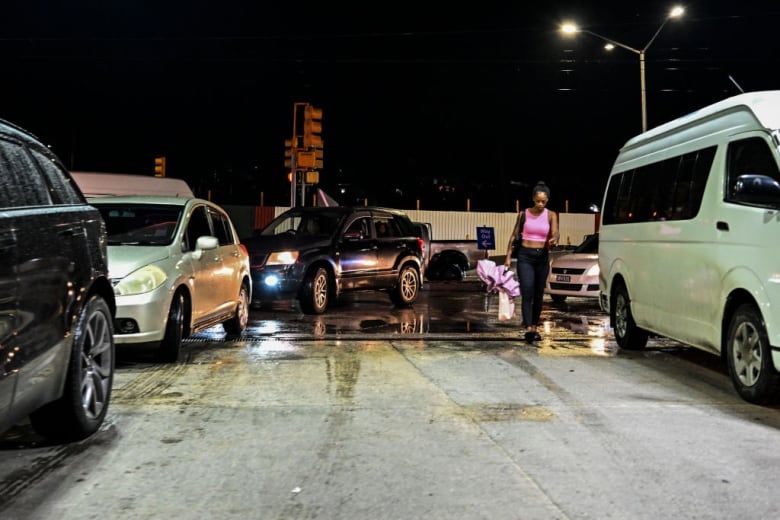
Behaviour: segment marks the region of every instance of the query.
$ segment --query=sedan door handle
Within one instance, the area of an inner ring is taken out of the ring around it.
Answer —
[[[716,228],[721,231],[729,231],[729,225],[725,222],[721,221],[717,221],[716,224]]]

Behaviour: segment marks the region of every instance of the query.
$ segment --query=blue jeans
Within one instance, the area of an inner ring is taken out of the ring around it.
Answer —
[[[545,248],[529,248],[521,246],[517,248],[517,270],[521,293],[521,311],[524,326],[537,326],[541,315],[545,285],[549,271],[549,254]]]

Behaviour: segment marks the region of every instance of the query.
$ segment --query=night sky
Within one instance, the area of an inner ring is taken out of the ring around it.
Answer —
[[[422,209],[464,209],[468,197],[472,210],[512,211],[516,200],[529,201],[531,185],[541,178],[552,187],[552,209],[582,211],[600,199],[609,169],[622,143],[641,130],[639,56],[623,49],[604,51],[600,40],[585,33],[568,39],[557,30],[561,22],[569,19],[594,32],[636,48],[644,47],[661,24],[673,3],[640,1],[544,2],[533,8],[526,2],[468,3],[377,3],[333,7],[332,3],[205,1],[29,1],[4,3],[0,26],[0,116],[38,134],[72,170],[152,174],[154,156],[167,156],[169,176],[185,178],[199,194],[225,204],[260,204],[289,205],[289,187],[283,162],[284,142],[292,132],[293,102],[307,102],[323,110],[324,165],[320,186],[343,205],[368,197],[368,202],[411,209],[420,198]],[[669,21],[647,52],[647,96],[649,128],[744,90],[780,89],[777,29],[780,24],[780,3],[701,1],[685,3],[685,17]]]

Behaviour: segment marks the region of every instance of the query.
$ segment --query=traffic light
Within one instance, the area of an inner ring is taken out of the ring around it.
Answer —
[[[323,141],[321,136],[322,130],[322,109],[316,108],[310,105],[306,105],[304,112],[304,127],[303,144],[305,149],[314,148],[323,148]]]
[[[285,141],[285,145],[284,158],[285,156],[284,164],[285,168],[293,168],[292,161],[293,155],[295,152],[292,139],[287,139]]]
[[[156,157],[154,160],[154,175],[157,177],[166,177],[166,157]]]

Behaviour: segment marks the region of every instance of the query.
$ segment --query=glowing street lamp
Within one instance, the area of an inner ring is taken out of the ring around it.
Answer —
[[[560,28],[563,33],[568,35],[580,32],[589,34],[606,42],[605,49],[612,50],[616,46],[623,48],[639,55],[640,65],[641,108],[642,110],[642,130],[644,133],[647,129],[646,83],[645,78],[645,55],[647,50],[657,37],[663,28],[670,19],[681,17],[684,13],[684,8],[680,6],[675,6],[671,10],[655,33],[643,48],[638,49],[601,35],[586,29],[583,29],[572,23],[564,23]]]

